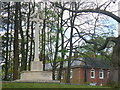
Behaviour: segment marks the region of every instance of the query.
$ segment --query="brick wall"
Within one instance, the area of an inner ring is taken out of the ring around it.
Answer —
[[[92,83],[97,83],[97,85],[105,84],[107,80],[107,77],[108,69],[103,69],[104,71],[104,78],[102,79],[99,78],[99,70],[101,70],[97,68],[93,69],[95,70],[95,78],[91,78],[90,76],[90,72],[91,68],[87,68],[86,70],[87,78],[87,82]],[[80,68],[73,68],[72,70],[72,74],[71,83],[82,84],[84,83],[84,69],[79,67]],[[61,82],[65,82],[65,78],[66,72],[64,69],[63,73],[64,71],[63,76],[63,80],[61,80]]]
[[[72,77],[72,83],[80,83],[78,84],[83,83],[83,69],[81,68],[75,68],[71,70],[73,70],[73,74],[72,72],[73,76],[72,75],[73,79]]]
[[[90,72],[91,68],[87,69],[87,81],[93,83],[91,82],[95,83],[96,81],[97,85],[105,84],[107,80],[107,75],[108,69],[103,69],[104,73],[104,78],[102,79],[99,78],[99,70],[101,70],[97,68],[93,69],[95,70],[95,78],[91,78],[90,76]]]

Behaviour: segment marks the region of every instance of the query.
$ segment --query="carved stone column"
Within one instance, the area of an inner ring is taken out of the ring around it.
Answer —
[[[41,19],[44,19],[39,17],[44,17],[41,15],[44,15],[40,13],[39,10],[36,10],[35,14],[34,12],[33,14],[31,18],[33,18],[30,20],[36,23],[35,28],[35,54],[34,61],[31,62],[31,71],[43,71],[43,67],[42,63],[39,59],[39,28],[40,30],[39,26],[41,22],[42,24],[43,20]]]

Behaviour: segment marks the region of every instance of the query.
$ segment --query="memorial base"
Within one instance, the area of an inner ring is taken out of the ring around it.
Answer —
[[[51,83],[49,82],[54,83],[60,83],[60,81],[54,80],[52,80],[52,72],[50,71],[43,71],[42,64],[42,62],[38,61],[32,61],[31,64],[31,71],[22,71],[21,73],[20,80],[15,80],[15,82],[47,82]]]
[[[52,72],[48,71],[23,71],[21,74],[21,80],[52,80]]]

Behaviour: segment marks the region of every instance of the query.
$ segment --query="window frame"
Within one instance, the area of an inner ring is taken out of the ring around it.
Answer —
[[[55,80],[57,80],[58,74],[57,70],[56,72],[55,70]]]
[[[104,71],[105,70],[101,69],[99,71],[99,79],[104,79]],[[102,78],[100,75],[102,72]]]
[[[107,78],[111,77],[110,76],[110,70],[108,70],[107,73]]]
[[[95,69],[92,68],[90,71],[90,78],[95,78]],[[93,77],[92,75],[93,72]]]
[[[61,79],[64,79],[64,75],[63,72],[65,71],[62,71],[61,75]]]
[[[71,68],[70,73],[70,80],[72,77],[72,72],[73,72]]]

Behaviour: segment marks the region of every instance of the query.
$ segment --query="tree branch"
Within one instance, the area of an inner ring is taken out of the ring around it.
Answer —
[[[108,16],[112,18],[118,22],[120,23],[120,17],[117,16],[111,12],[104,10],[100,10],[99,8],[95,9],[90,9],[76,10],[72,10],[68,8],[63,7],[57,4],[55,4],[56,7],[61,8],[65,10],[67,10],[71,12],[77,13],[81,13],[85,12],[85,13],[89,12],[96,13],[100,13]]]
[[[112,41],[116,43],[116,38],[114,37],[110,37],[106,38],[106,39],[105,43],[100,47],[96,49],[99,51],[100,51],[106,48],[106,47],[110,40],[111,41]]]

